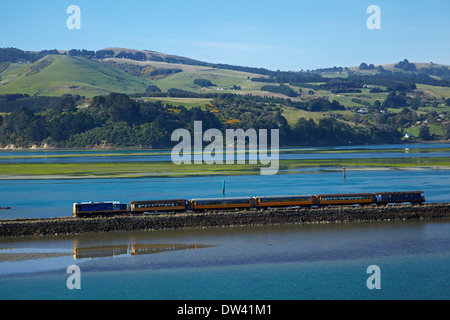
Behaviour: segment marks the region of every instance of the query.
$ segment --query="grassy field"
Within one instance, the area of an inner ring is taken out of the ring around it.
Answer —
[[[123,178],[188,176],[211,175],[248,175],[260,174],[260,168],[269,166],[258,164],[215,164],[211,165],[203,164],[188,164],[176,165],[170,162],[121,162],[107,163],[92,162],[88,163],[73,163],[43,164],[35,163],[26,165],[7,163],[0,166],[0,179],[42,179],[65,178]],[[357,158],[351,159],[333,159],[279,160],[279,174],[296,173],[297,169],[324,168],[340,170],[344,166],[350,170],[355,169],[362,169],[371,170],[379,168],[388,169],[415,169],[419,168],[446,169],[450,168],[450,157],[422,157],[418,158],[399,158],[361,159]]]
[[[449,88],[445,87],[437,86],[433,86],[421,84],[417,84],[417,89],[421,90],[428,91],[432,92],[434,96],[438,98],[443,97],[447,98],[446,99],[450,98],[450,92]]]
[[[241,86],[241,90],[247,90],[260,89],[261,85],[250,81],[249,78],[257,76],[253,74],[242,72],[229,70],[207,69],[208,70],[185,71],[161,79],[153,82],[163,91],[166,91],[171,88],[181,89],[187,91],[206,93],[224,92],[220,90],[223,89],[229,90],[234,86],[232,85]],[[209,80],[215,85],[207,88],[203,88],[195,85],[193,83],[195,79],[204,79]],[[231,90],[232,92],[236,93],[236,90]]]
[[[318,112],[312,112],[304,110],[297,109],[292,107],[282,107],[282,113],[283,117],[285,117],[287,121],[290,126],[294,126],[300,117],[307,119],[307,120],[312,119],[317,123],[321,119],[326,117],[326,113]]]
[[[116,163],[89,163],[55,164],[50,165],[46,164],[31,164],[27,165],[9,164],[3,165],[0,169],[0,176],[29,177],[39,177],[44,178],[48,177],[55,178],[59,177],[82,178],[96,178],[135,177],[158,176],[182,176],[211,174],[218,175],[249,174],[259,174],[259,166],[253,165],[205,165],[207,164],[197,165],[193,164],[189,165],[176,165],[170,162],[158,162],[136,163],[118,162]]]
[[[146,101],[160,101],[165,104],[170,104],[176,107],[180,106],[184,106],[188,109],[195,107],[200,107],[201,109],[206,110],[206,106],[213,100],[211,99],[197,98],[184,98],[162,97],[145,97],[141,99],[143,99]]]
[[[127,73],[113,68],[109,68],[98,61],[77,57],[72,57],[61,55],[58,56],[52,55],[43,58],[32,64],[11,70],[6,75],[2,75],[3,84],[0,88],[0,94],[13,93],[24,93],[32,95],[36,94],[46,96],[60,96],[64,94],[78,94],[83,96],[90,97],[111,92],[134,93],[144,92],[146,88],[151,82],[145,79],[139,78]]]
[[[428,126],[430,134],[435,135],[441,136],[443,134],[442,129],[443,128],[439,125],[430,125]],[[420,128],[418,127],[413,127],[415,128],[410,127],[405,129],[405,133],[409,134],[410,135],[417,136],[415,137],[419,136]]]

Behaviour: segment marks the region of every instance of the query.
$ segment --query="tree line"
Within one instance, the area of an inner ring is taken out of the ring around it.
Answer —
[[[204,130],[215,128],[223,131],[229,128],[280,129],[280,146],[303,145],[326,145],[388,143],[395,143],[400,141],[399,133],[395,129],[372,126],[366,128],[349,125],[331,117],[327,117],[317,122],[300,118],[295,125],[289,125],[282,113],[281,108],[270,99],[250,97],[230,94],[215,97],[206,109],[177,107],[159,102],[140,101],[124,94],[113,93],[106,96],[96,96],[89,101],[89,107],[78,108],[76,99],[72,96],[65,96],[52,100],[48,106],[37,111],[23,106],[0,118],[0,146],[4,147],[13,144],[18,147],[47,144],[54,147],[65,148],[89,148],[104,145],[114,147],[137,147],[170,148],[176,143],[170,140],[171,134],[175,129],[182,128],[193,130],[193,121],[202,121]],[[330,102],[325,99],[317,99],[306,106],[314,110],[321,110],[342,107],[336,102]]]
[[[58,97],[36,96],[30,96],[27,94],[5,94],[0,96],[0,112],[7,113],[12,112],[21,108],[25,108],[30,110],[34,112],[38,112],[48,108],[51,108],[59,104],[61,100],[64,100],[66,96]],[[85,98],[78,95],[67,95],[75,101],[78,101]]]
[[[285,95],[289,97],[296,97],[300,94],[299,93],[295,91],[290,87],[283,84],[278,85],[280,86],[274,85],[265,85],[261,87],[261,91],[265,91],[275,93],[280,93]]]
[[[59,51],[55,49],[51,50],[44,50],[37,52],[25,51],[15,48],[0,48],[0,62],[11,62],[15,63],[20,62],[34,62],[38,60],[47,55],[54,54],[59,54]]]

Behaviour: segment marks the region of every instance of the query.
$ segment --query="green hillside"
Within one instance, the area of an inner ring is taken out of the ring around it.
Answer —
[[[255,83],[250,82],[249,78],[256,76],[248,73],[236,71],[219,69],[211,69],[209,70],[200,70],[192,72],[182,72],[156,81],[155,83],[162,91],[166,91],[171,88],[177,88],[188,91],[211,93],[220,92],[224,90],[231,90],[234,85],[241,87],[244,91],[255,85]],[[197,79],[203,79],[211,81],[213,86],[205,88],[197,86],[193,82]],[[261,85],[256,84],[259,88]]]
[[[250,91],[259,90],[263,84],[250,81],[251,78],[262,76],[254,73],[224,69],[207,66],[191,65],[179,63],[170,63],[150,60],[146,61],[136,61],[129,59],[110,58],[102,60],[104,64],[112,68],[124,71],[143,78],[147,78],[163,92],[167,92],[170,89],[176,89],[198,93],[215,93],[229,90],[233,90],[233,86],[239,87],[244,91]],[[209,87],[202,87],[194,84],[195,79],[203,79],[211,81],[213,85]],[[149,76],[156,70],[162,71],[167,70],[177,70],[178,72],[169,75]]]
[[[357,67],[337,67],[298,72],[209,63],[178,56],[159,53],[153,51],[118,48],[106,48],[96,52],[84,50],[30,52],[12,48],[0,48],[0,127],[7,131],[16,126],[7,116],[23,107],[38,113],[50,108],[73,110],[76,106],[81,110],[92,105],[92,98],[98,96],[108,96],[111,92],[127,94],[147,108],[146,102],[162,105],[167,109],[161,113],[181,112],[183,106],[189,110],[199,107],[202,111],[212,114],[225,126],[262,127],[270,125],[263,121],[275,116],[272,123],[285,128],[285,141],[294,141],[289,132],[312,132],[319,129],[314,126],[338,129],[342,127],[365,143],[399,141],[399,139],[426,140],[448,139],[450,135],[450,66],[433,63],[411,63],[406,59],[397,63],[378,65],[362,63]],[[10,136],[4,143],[23,144],[42,124],[39,115],[34,127],[22,137],[22,133],[17,133],[20,139]],[[52,144],[59,139],[59,128],[48,122],[48,130],[52,132]],[[125,135],[147,135],[145,128],[137,127]],[[58,100],[63,94],[70,94],[74,102],[66,105],[67,100]],[[160,117],[157,123],[164,122],[164,117]],[[262,109],[266,113],[256,117]],[[348,141],[358,141],[349,136]],[[254,122],[255,118],[259,119],[258,126]],[[120,130],[112,125],[111,130]],[[155,112],[152,120],[158,118]],[[308,138],[310,143],[318,143]]]
[[[15,68],[10,68],[4,71],[1,75],[0,94],[15,93],[20,93],[32,95],[51,96],[60,96],[64,94],[77,94],[88,97],[115,92],[131,94],[135,93],[144,92],[147,87],[151,83],[149,80],[140,78],[123,71],[109,67],[97,61],[81,57],[74,57],[63,55],[48,55],[27,66],[15,64]]]
[[[162,92],[185,91],[197,94],[225,93],[246,94],[275,97],[305,102],[322,97],[331,100],[335,100],[348,108],[363,108],[374,104],[377,100],[381,103],[386,99],[390,90],[385,89],[394,82],[417,83],[417,93],[422,101],[426,97],[436,99],[438,104],[449,98],[448,84],[438,80],[449,79],[449,66],[429,63],[406,63],[401,61],[397,64],[387,64],[366,70],[360,67],[319,69],[311,73],[280,72],[263,69],[209,63],[172,55],[163,54],[152,51],[117,48],[107,48],[99,51],[73,50],[56,53],[52,51],[34,52],[26,52],[16,49],[0,49],[0,94],[27,94],[31,96],[60,96],[64,94],[76,94],[89,98],[114,92],[130,94],[152,92],[157,89]],[[417,72],[405,71],[398,66],[413,66]],[[208,81],[211,85],[203,86],[196,84],[196,80]],[[392,75],[381,72],[378,67],[389,72],[393,71]],[[377,92],[371,92],[374,86],[381,89]]]
[[[249,79],[258,75],[246,72],[188,65],[151,61],[140,62],[127,59],[107,59],[103,60],[64,55],[48,55],[31,64],[21,63],[3,63],[3,68],[0,68],[0,95],[17,93],[44,96],[60,96],[64,94],[76,94],[90,98],[97,95],[103,95],[113,92],[130,94],[139,93],[144,93],[149,85],[156,85],[164,92],[170,89],[175,89],[199,93],[214,93],[230,90],[235,86],[239,86],[245,91],[257,91],[262,87],[260,83],[251,82]],[[146,77],[145,72],[149,70],[167,70],[176,68],[182,71],[178,73],[160,77]],[[206,79],[212,82],[213,86],[205,88],[193,84],[194,79]],[[137,68],[141,72],[136,72]]]

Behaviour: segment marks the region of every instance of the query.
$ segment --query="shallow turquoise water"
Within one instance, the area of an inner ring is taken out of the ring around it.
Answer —
[[[139,244],[144,245],[167,244],[207,245],[196,249],[170,250],[151,254],[133,255],[128,252],[117,253],[113,256],[84,258],[76,261],[73,256],[29,261],[0,263],[0,299],[141,299],[164,300],[216,299],[220,300],[237,299],[277,300],[318,299],[450,299],[450,222],[375,222],[371,223],[220,228],[213,229],[163,231],[56,237],[44,237],[37,242],[31,238],[0,241],[0,254],[10,250],[21,252],[33,250],[42,251],[72,252],[73,247],[85,248]],[[69,276],[65,271],[72,263],[80,267],[81,290],[68,290],[66,283]],[[368,290],[366,283],[369,276],[366,268],[371,265],[379,265],[381,289]]]

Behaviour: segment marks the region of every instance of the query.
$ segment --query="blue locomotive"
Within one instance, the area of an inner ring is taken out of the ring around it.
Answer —
[[[123,204],[118,201],[106,201],[102,202],[89,202],[73,203],[73,216],[76,217],[98,215],[108,215],[123,214],[128,212],[128,208],[127,204]]]

